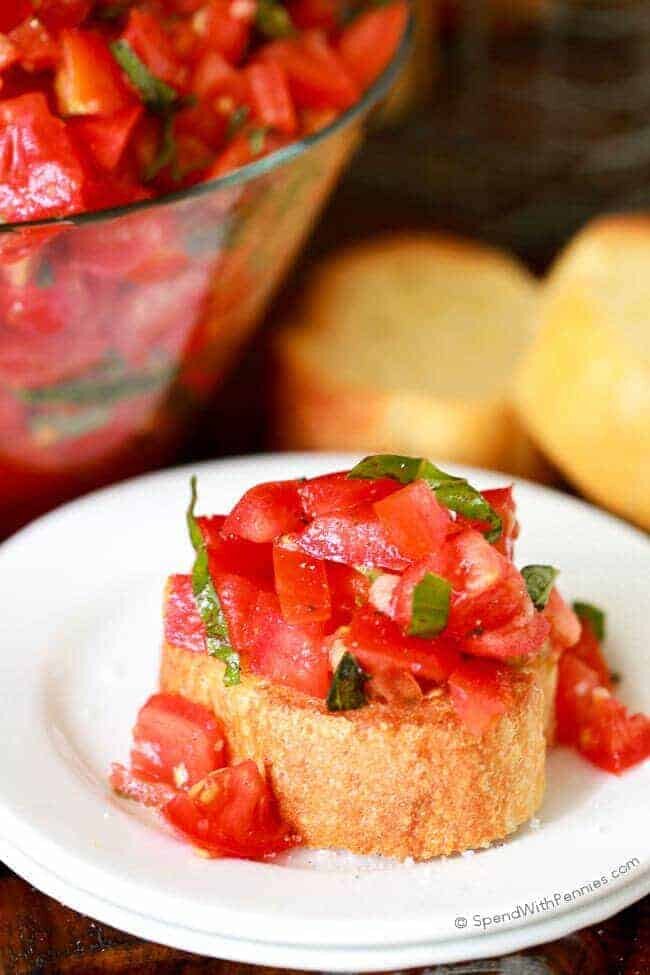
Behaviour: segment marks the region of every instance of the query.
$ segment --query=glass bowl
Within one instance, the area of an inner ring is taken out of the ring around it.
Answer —
[[[155,467],[172,459],[191,423],[215,391],[266,308],[360,138],[369,111],[388,90],[405,58],[413,27],[410,23],[390,64],[358,103],[324,128],[224,177],[154,200],[64,219],[0,226],[0,533],[4,535],[36,514],[92,487]]]

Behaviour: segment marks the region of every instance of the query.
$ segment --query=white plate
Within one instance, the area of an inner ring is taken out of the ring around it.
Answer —
[[[538,820],[492,850],[415,865],[302,850],[267,864],[199,859],[167,833],[150,814],[110,794],[104,778],[111,760],[126,758],[135,710],[156,685],[162,584],[168,572],[187,570],[192,559],[183,524],[190,470],[175,470],[143,478],[87,497],[36,522],[0,548],[0,587],[3,609],[0,622],[0,733],[3,743],[0,782],[0,856],[38,886],[77,909],[145,937],[187,949],[231,959],[313,969],[364,970],[474,958],[537,943],[608,916],[650,890],[650,835],[647,829],[650,763],[619,778],[601,773],[564,749],[550,756],[547,797]],[[625,674],[620,693],[632,708],[650,710],[650,625],[646,608],[650,558],[647,540],[629,527],[573,499],[521,481],[517,493],[523,527],[517,562],[551,562],[562,567],[562,586],[568,597],[589,599],[609,608],[609,652],[614,667]],[[225,510],[251,483],[347,467],[354,458],[328,455],[287,455],[246,458],[198,466],[201,511]],[[505,482],[502,476],[469,470],[470,479],[483,487]],[[476,918],[503,916],[484,928]]]

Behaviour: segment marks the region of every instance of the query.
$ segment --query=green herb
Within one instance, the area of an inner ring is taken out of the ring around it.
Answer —
[[[106,21],[116,20],[123,16],[126,13],[130,0],[125,0],[121,3],[115,3],[101,6],[94,11],[94,17]]]
[[[115,41],[110,45],[113,56],[138,92],[143,103],[152,111],[160,115],[166,115],[175,105],[178,99],[178,92],[165,82],[153,75],[147,66],[141,60],[126,40],[121,39]]]
[[[559,574],[557,569],[548,565],[530,565],[522,568],[521,573],[524,579],[528,593],[536,609],[541,610],[546,606],[555,580]]]
[[[346,651],[341,658],[333,676],[332,683],[327,698],[327,707],[329,711],[341,711],[357,709],[363,706],[367,703],[364,686],[369,677],[362,669],[353,655]]]
[[[70,404],[79,405],[98,405],[137,395],[157,388],[169,382],[174,377],[175,369],[166,365],[145,372],[132,374],[127,373],[121,365],[112,362],[79,380],[62,382],[51,386],[20,390],[19,395],[22,401],[30,405]]]
[[[172,179],[178,182],[180,178],[177,160],[177,148],[174,133],[174,116],[171,112],[164,119],[161,140],[156,155],[146,168],[144,174],[144,182],[151,182],[159,173],[170,164],[172,165]]]
[[[610,671],[610,679],[613,685],[619,684],[622,680],[622,673],[614,671]]]
[[[450,607],[451,585],[447,580],[433,573],[426,573],[413,590],[411,623],[408,630],[409,635],[427,638],[434,637],[444,629],[447,624]]]
[[[196,519],[195,512],[197,498],[196,477],[192,476],[191,481],[191,498],[187,513],[187,523],[190,540],[196,552],[196,556],[192,572],[192,586],[198,609],[206,630],[206,641],[208,653],[226,664],[223,681],[227,687],[240,683],[240,662],[239,655],[230,644],[227,623],[209,571],[208,553],[202,533]]]
[[[273,0],[258,0],[255,24],[259,31],[267,37],[274,38],[280,38],[294,35],[296,31],[289,13],[283,5]]]
[[[396,455],[372,455],[364,459],[349,472],[348,477],[370,479],[389,477],[405,485],[419,479],[425,480],[436,495],[438,501],[446,507],[470,519],[487,523],[489,527],[485,533],[486,540],[493,543],[500,537],[502,530],[501,518],[480,493],[463,478],[446,473],[424,458],[418,458]]]
[[[253,155],[260,155],[263,151],[267,132],[266,128],[258,127],[250,130],[248,137],[250,148]]]
[[[29,418],[29,424],[30,432],[36,443],[46,446],[51,446],[62,441],[77,438],[104,427],[111,419],[111,409],[104,406],[91,406],[82,409],[66,410],[48,410],[46,415],[36,415]]]
[[[573,609],[579,618],[587,621],[590,625],[597,639],[602,642],[605,638],[606,630],[606,616],[605,612],[592,604],[584,602],[577,601],[573,603]]]
[[[242,105],[233,110],[228,120],[226,131],[226,139],[229,141],[238,133],[247,120],[250,111],[248,106]]]
[[[53,285],[55,278],[54,270],[51,263],[47,260],[43,260],[39,265],[34,278],[34,282],[37,287],[43,289],[49,288]]]

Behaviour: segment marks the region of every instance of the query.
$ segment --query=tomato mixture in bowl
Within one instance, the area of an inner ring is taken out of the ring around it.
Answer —
[[[299,0],[283,5],[272,0],[165,0],[161,2],[54,0],[11,0],[0,8],[0,534],[67,496],[167,460],[189,422],[219,383],[285,273],[356,143],[369,109],[388,88],[408,47],[407,6],[400,0],[379,7],[347,6],[335,0]]]

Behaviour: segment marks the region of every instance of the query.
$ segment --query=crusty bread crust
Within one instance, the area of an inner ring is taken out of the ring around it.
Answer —
[[[238,686],[223,686],[223,664],[214,658],[166,643],[162,651],[160,688],[212,708],[225,723],[231,756],[236,761],[251,758],[268,772],[284,818],[297,829],[308,847],[341,848],[357,853],[421,860],[485,846],[508,835],[533,816],[543,799],[545,775],[545,714],[550,681],[554,681],[554,668],[546,658],[545,668],[512,669],[513,707],[482,737],[474,737],[458,722],[447,695],[440,689],[410,708],[374,702],[357,711],[330,714],[322,702],[288,688],[246,675]]]

